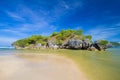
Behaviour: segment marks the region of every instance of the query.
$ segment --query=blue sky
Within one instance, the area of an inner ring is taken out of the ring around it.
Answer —
[[[87,35],[89,34],[93,36],[93,40],[106,39],[112,41],[116,41],[120,42],[120,0],[0,0],[0,46],[8,46],[13,42],[19,39],[31,36],[37,34],[48,35],[55,31],[59,31],[63,29],[81,29],[83,30],[85,35]]]

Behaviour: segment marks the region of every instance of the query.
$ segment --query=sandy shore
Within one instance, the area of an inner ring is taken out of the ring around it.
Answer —
[[[0,56],[0,80],[87,80],[85,76],[83,74],[74,63],[73,61],[64,57],[59,56],[51,54],[29,54],[31,55],[26,54],[24,55],[17,56],[13,55],[5,56]]]

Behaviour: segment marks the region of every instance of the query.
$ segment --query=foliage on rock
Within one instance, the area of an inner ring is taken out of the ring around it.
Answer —
[[[33,35],[27,38],[15,41],[12,45],[16,47],[23,47],[21,48],[32,46],[30,45],[34,46],[32,45],[36,46],[38,44],[42,44],[40,45],[45,46],[46,45],[48,41],[50,41],[60,46],[64,44],[66,42],[71,39],[83,40],[87,40],[86,39],[90,41],[88,42],[92,42],[92,36],[90,35],[84,35],[82,30],[74,30],[68,29],[70,30],[62,30],[59,32],[54,32],[49,36],[35,35]]]

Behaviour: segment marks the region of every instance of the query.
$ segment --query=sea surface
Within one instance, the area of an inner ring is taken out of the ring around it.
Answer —
[[[85,72],[89,72],[90,75],[92,79],[90,80],[120,80],[120,47],[115,47],[117,48],[113,48],[107,49],[106,53],[100,54],[102,53],[98,54],[100,53],[96,54],[92,54],[90,58],[87,58],[90,56],[86,56],[88,57],[84,59],[87,59],[88,64],[86,65],[87,67],[85,68],[89,70]]]
[[[17,51],[18,50],[13,49],[15,48],[9,47],[0,47],[0,56],[5,55],[11,55]]]
[[[87,76],[92,79],[90,80],[120,80],[120,47],[115,47],[117,48],[111,48],[107,49],[106,53],[100,54],[102,53],[98,54],[100,53],[91,53],[93,54],[88,53],[82,54],[80,52],[79,58],[82,58],[78,60],[82,60],[80,62],[81,66],[83,66],[83,70],[86,70],[84,71],[89,73],[87,74],[91,76]],[[0,56],[13,55],[11,54],[17,53],[20,51],[18,50],[13,49],[15,48],[0,48]]]

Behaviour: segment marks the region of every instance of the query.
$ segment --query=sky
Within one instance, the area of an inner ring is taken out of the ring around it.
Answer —
[[[55,31],[59,32],[60,30],[67,29],[72,29],[76,30],[81,29],[83,30],[85,35],[92,35],[93,39],[93,41],[101,39],[105,39],[111,41],[116,41],[120,42],[120,0],[0,0],[0,46],[10,46],[12,42],[16,41],[16,40],[28,37],[32,35],[35,35],[40,34],[45,36],[49,35],[53,32]]]

